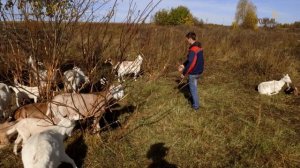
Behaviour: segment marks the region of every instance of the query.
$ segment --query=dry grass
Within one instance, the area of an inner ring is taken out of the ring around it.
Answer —
[[[119,104],[124,107],[118,118],[123,126],[101,132],[101,138],[78,131],[66,142],[67,151],[79,166],[84,167],[150,167],[159,164],[166,166],[189,167],[297,167],[300,163],[300,123],[299,113],[300,98],[295,96],[280,94],[270,97],[259,95],[253,87],[263,80],[280,79],[282,73],[289,73],[293,82],[298,87],[300,82],[299,71],[300,64],[299,49],[299,32],[292,32],[280,30],[272,31],[263,31],[232,30],[222,27],[199,28],[195,27],[158,27],[151,25],[147,25],[141,29],[140,34],[130,48],[130,58],[140,51],[146,56],[143,65],[145,73],[137,82],[130,83],[126,91],[131,94]],[[197,112],[193,111],[183,93],[176,89],[176,65],[184,59],[187,45],[184,40],[184,36],[187,30],[195,30],[203,44],[205,53],[205,72],[199,82],[199,91],[201,99],[201,109]],[[12,146],[0,151],[0,167],[22,167],[21,158],[12,155]]]

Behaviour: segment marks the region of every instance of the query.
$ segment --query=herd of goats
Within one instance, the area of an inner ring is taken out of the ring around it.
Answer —
[[[84,93],[79,93],[81,86],[91,81],[89,79],[79,67],[75,66],[71,69],[64,72],[64,92],[54,96],[51,101],[44,103],[37,102],[40,95],[39,88],[46,87],[47,70],[41,70],[37,69],[35,62],[30,56],[28,62],[34,70],[38,73],[35,77],[36,81],[39,77],[40,86],[27,86],[20,84],[16,78],[14,80],[14,85],[8,85],[4,83],[0,83],[0,117],[5,120],[0,126],[0,148],[9,145],[11,137],[16,137],[14,144],[13,151],[17,156],[18,152],[18,144],[22,143],[22,152],[21,150],[22,161],[25,168],[58,167],[61,162],[66,162],[72,164],[73,168],[77,166],[74,162],[65,152],[63,143],[66,136],[70,136],[75,125],[75,121],[90,118],[94,119],[92,126],[94,134],[100,130],[99,120],[105,112],[108,106],[124,97],[124,88],[121,84],[124,80],[124,75],[134,74],[135,80],[141,69],[141,65],[143,61],[143,57],[139,54],[134,61],[123,61],[111,66],[115,70],[118,77],[118,84],[112,84],[105,89],[99,92]],[[34,103],[23,105],[20,104],[25,94],[27,98],[33,99]],[[11,109],[12,97],[16,99],[15,104],[18,108],[13,113]],[[107,78],[101,78],[99,82],[103,85],[108,84]]]
[[[133,74],[135,80],[141,69],[141,65],[143,61],[143,57],[139,54],[134,61],[126,61],[120,62],[114,65],[110,62],[112,69],[115,70],[118,77],[118,84],[108,86],[108,88],[100,92],[80,93],[82,86],[91,81],[89,79],[79,67],[75,66],[71,69],[64,72],[64,92],[56,95],[48,103],[42,103],[38,102],[40,95],[39,88],[46,87],[47,83],[46,79],[47,75],[47,70],[43,70],[37,69],[36,61],[29,57],[28,62],[37,73],[34,79],[40,81],[38,86],[33,87],[20,84],[16,78],[14,80],[14,85],[8,85],[4,83],[0,83],[0,117],[6,121],[0,125],[0,148],[8,145],[11,137],[16,137],[13,149],[14,154],[18,155],[18,146],[22,141],[22,152],[21,150],[22,161],[25,168],[33,168],[58,167],[61,162],[71,163],[73,167],[77,167],[75,163],[65,152],[63,143],[66,136],[71,136],[72,131],[76,124],[75,121],[89,118],[93,119],[92,127],[94,132],[98,132],[100,129],[99,121],[110,104],[124,97],[124,88],[121,84],[124,79],[124,75]],[[288,87],[285,90],[286,93],[293,93],[298,95],[298,91],[296,87],[289,87],[292,82],[288,74],[285,74],[282,79],[264,82],[260,83],[256,88],[259,93],[271,96],[278,93],[286,83]],[[33,99],[34,103],[22,105],[18,102],[23,102],[24,94],[28,98]],[[11,107],[13,95],[15,98],[15,104],[18,108],[12,112]],[[109,84],[106,78],[101,78],[99,82],[103,85]]]

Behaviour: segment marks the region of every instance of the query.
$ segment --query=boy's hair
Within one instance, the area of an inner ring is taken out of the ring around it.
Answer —
[[[196,40],[196,34],[194,32],[190,32],[186,34],[186,38],[190,38],[194,40]]]

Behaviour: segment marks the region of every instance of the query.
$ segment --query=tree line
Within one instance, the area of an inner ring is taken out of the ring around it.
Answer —
[[[254,3],[250,0],[239,0],[236,7],[235,19],[231,26],[234,28],[242,28],[256,30],[259,25],[264,28],[286,27],[295,28],[300,27],[300,22],[296,22],[292,24],[281,24],[276,22],[275,18],[268,18],[266,17],[262,18],[258,18],[257,13],[257,8]],[[155,13],[152,19],[152,22],[158,25],[186,25],[203,26],[204,24],[203,20],[198,18],[193,15],[187,7],[183,6],[179,6],[169,10],[163,9]]]

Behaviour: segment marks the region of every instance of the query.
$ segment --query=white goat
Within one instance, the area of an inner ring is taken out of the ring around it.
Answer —
[[[291,84],[292,82],[288,74],[287,74],[282,77],[284,78],[282,78],[278,81],[275,80],[271,81],[263,82],[259,84],[257,89],[260,94],[271,95],[278,94],[279,92],[285,84],[286,82],[289,87],[290,82]]]
[[[19,102],[20,94],[21,96],[20,92],[23,93],[25,93],[29,98],[34,99],[34,102],[37,103],[37,100],[40,95],[39,90],[40,89],[36,86],[37,87],[30,87],[23,85],[19,84],[15,78],[14,83],[15,81],[15,87],[13,86],[9,86],[9,88],[10,88],[15,92],[16,96],[16,103],[18,107],[20,107]]]
[[[23,164],[25,168],[55,168],[59,166],[61,162],[66,162],[71,164],[75,168],[77,167],[73,159],[72,159],[66,154],[63,141],[66,135],[71,137],[71,133],[75,125],[75,123],[69,120],[69,122],[65,123],[64,127],[57,126],[54,128],[34,135],[30,137],[24,145],[22,151],[22,158]]]
[[[83,85],[84,85],[90,82],[89,78],[87,77],[79,67],[75,66],[72,70],[68,70],[64,72],[65,81],[64,83],[65,87],[64,85],[66,91],[73,90],[73,93],[80,91],[80,86]]]
[[[31,66],[32,68],[35,72],[34,71],[34,76],[35,80],[38,80],[39,77],[40,82],[40,86],[42,87],[46,87],[47,83],[47,70],[39,69],[37,71],[37,67],[35,62],[32,58],[31,55],[28,60],[28,62]],[[38,62],[38,66],[39,64],[40,66],[44,64],[40,62]]]
[[[124,93],[124,89],[122,85],[120,84],[116,86],[115,85],[111,85],[109,88],[110,93],[115,100],[119,100],[123,98],[125,94]]]
[[[33,135],[49,129],[54,129],[58,127],[70,127],[68,126],[71,120],[64,118],[60,118],[60,122],[56,125],[54,125],[48,120],[33,118],[27,118],[20,120],[20,121],[9,129],[6,133],[8,136],[18,133],[18,135],[14,145],[13,151],[17,156],[17,151],[18,145],[23,139],[23,144],[26,142],[29,137]]]
[[[11,101],[11,94],[9,88],[6,84],[2,83],[0,83],[0,118],[2,117],[6,117],[6,116],[4,112],[7,110],[9,110],[10,105]]]
[[[119,64],[117,64],[114,68],[116,69],[118,65],[119,67],[117,71],[118,77],[119,82],[120,80],[124,81],[123,79],[124,75],[125,75],[129,74],[134,73],[134,77],[135,81],[136,79],[137,74],[141,71],[140,70],[143,59],[141,55],[137,55],[139,56],[133,61],[124,61]]]

